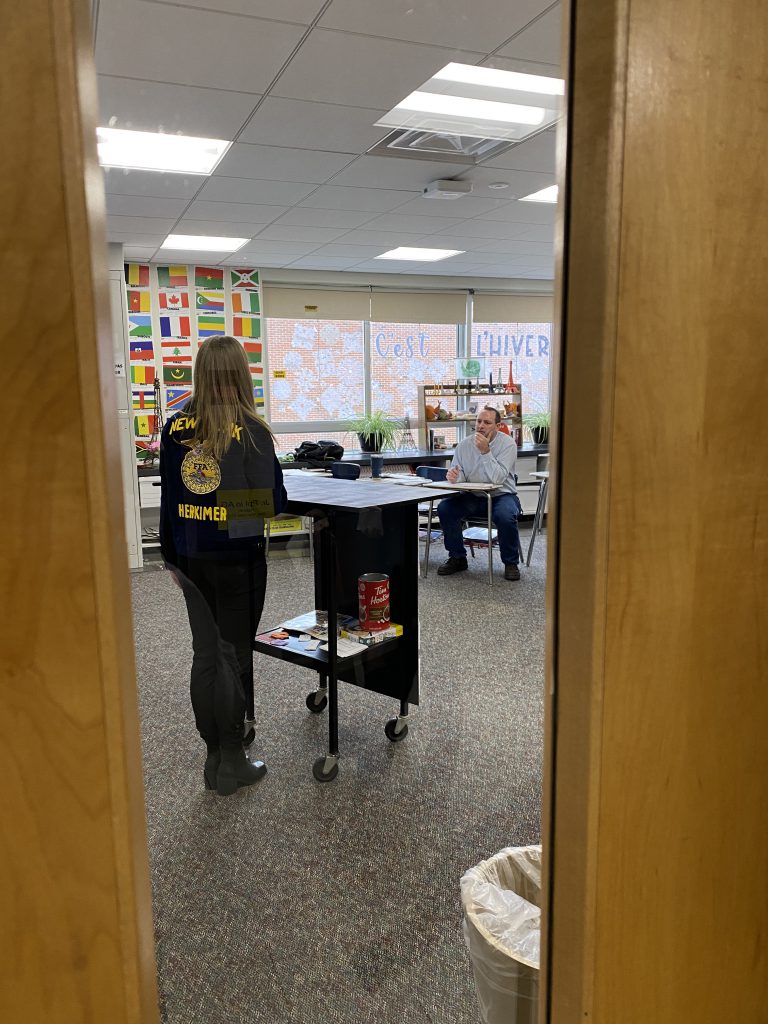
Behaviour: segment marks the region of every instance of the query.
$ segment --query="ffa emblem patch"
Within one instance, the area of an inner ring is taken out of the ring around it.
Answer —
[[[219,466],[214,458],[198,449],[188,452],[184,457],[181,468],[181,477],[186,488],[193,493],[200,495],[211,493],[217,489],[221,480],[221,474]]]

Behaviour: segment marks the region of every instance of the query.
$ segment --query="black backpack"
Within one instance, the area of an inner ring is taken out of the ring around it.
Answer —
[[[295,449],[294,454],[295,461],[311,468],[324,468],[328,465],[341,459],[344,453],[344,448],[335,441],[324,440],[304,441]]]

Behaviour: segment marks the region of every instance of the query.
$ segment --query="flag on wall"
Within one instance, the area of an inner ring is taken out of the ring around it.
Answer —
[[[199,315],[197,321],[198,334],[202,337],[207,337],[224,334],[225,330],[225,316]]]
[[[154,389],[144,389],[138,390],[134,389],[132,392],[132,406],[134,410],[141,410],[146,409],[151,410],[155,409],[155,396]]]
[[[130,367],[132,383],[138,385],[153,385],[155,377],[155,367],[152,365],[147,365],[135,363],[131,363]]]
[[[192,365],[168,364],[163,365],[163,380],[165,384],[192,384]]]
[[[260,314],[260,308],[259,293],[255,291],[232,292],[232,304],[233,312],[237,314]]]
[[[200,267],[195,267],[195,284],[197,288],[223,289],[223,269]]]
[[[145,287],[149,287],[149,266],[144,264],[138,264],[130,263],[124,265],[124,271],[126,284],[130,286]]]
[[[160,333],[162,338],[191,338],[191,321],[189,316],[178,316],[170,315],[168,316],[160,316]]]
[[[253,289],[259,290],[259,274],[258,270],[247,268],[231,271],[231,282],[232,288]]]
[[[186,340],[170,339],[161,342],[161,346],[163,362],[171,361],[178,362],[187,362],[191,364],[192,360],[192,349]]]
[[[255,399],[263,401],[264,395],[264,391],[262,386],[254,386],[254,397]]]
[[[224,311],[224,293],[213,291],[197,291],[196,306],[199,310]]]
[[[150,312],[150,294],[148,291],[128,290],[127,294],[128,306],[129,311],[134,312]]]
[[[136,437],[150,437],[157,429],[157,420],[155,415],[136,415],[134,418],[134,432]]]
[[[159,304],[161,309],[172,311],[176,311],[189,308],[189,297],[187,292],[171,291],[159,293]]]
[[[192,394],[191,389],[180,387],[170,387],[166,389],[166,406],[168,410],[174,409],[177,410],[186,403]]]
[[[153,360],[153,345],[151,339],[145,340],[130,340],[130,356],[131,360]]]
[[[159,266],[157,269],[159,287],[173,289],[186,288],[188,285],[187,267],[182,265],[173,265],[171,266]]]
[[[261,323],[259,317],[234,316],[233,321],[233,334],[237,337],[241,337],[260,338],[261,332]]]
[[[143,337],[149,338],[152,334],[151,316],[138,314],[129,314],[129,336],[134,338]]]
[[[255,364],[261,364],[262,360],[262,344],[259,342],[252,342],[244,341],[242,345],[247,355],[249,363],[253,366]]]

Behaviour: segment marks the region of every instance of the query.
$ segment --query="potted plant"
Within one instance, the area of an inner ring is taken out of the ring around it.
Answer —
[[[374,412],[358,418],[350,422],[350,430],[357,432],[362,452],[379,452],[385,449],[394,447],[398,433],[402,428],[402,421],[389,418],[382,412]]]
[[[550,423],[550,412],[539,412],[541,413],[524,414],[522,423],[530,429],[534,444],[543,445],[548,443],[548,439]]]

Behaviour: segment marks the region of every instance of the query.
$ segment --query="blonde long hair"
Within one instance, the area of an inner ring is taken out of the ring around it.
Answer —
[[[220,461],[228,450],[232,440],[233,425],[257,424],[270,434],[269,426],[256,414],[251,376],[247,356],[240,343],[231,336],[213,336],[204,341],[197,354],[194,370],[193,395],[185,411],[187,416],[196,420],[192,435],[186,443],[202,447]],[[250,433],[247,429],[243,432],[250,438]]]

